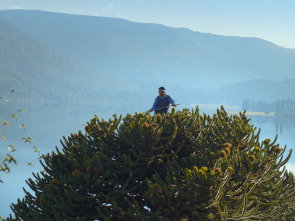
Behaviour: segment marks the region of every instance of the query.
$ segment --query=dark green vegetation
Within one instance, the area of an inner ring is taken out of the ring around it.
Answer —
[[[42,163],[45,171],[34,175],[36,180],[29,179],[27,183],[34,193],[26,192],[26,197],[11,206],[18,220],[290,220],[294,219],[294,197],[295,187],[293,174],[282,168],[291,156],[291,151],[284,160],[282,156],[286,148],[281,149],[275,140],[259,141],[259,134],[242,112],[239,116],[228,116],[223,107],[212,116],[200,115],[198,110],[174,111],[163,118],[140,114],[128,115],[124,119],[116,116],[108,121],[100,120],[96,117],[85,127],[86,133],[73,134],[62,141],[63,148],[44,156]]]

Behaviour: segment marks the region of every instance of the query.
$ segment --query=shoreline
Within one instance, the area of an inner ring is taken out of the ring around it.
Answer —
[[[246,110],[246,115],[251,116],[261,116],[270,117],[274,117],[276,116],[276,112],[249,112],[251,111],[247,112]],[[242,111],[227,111],[228,114],[238,114]]]

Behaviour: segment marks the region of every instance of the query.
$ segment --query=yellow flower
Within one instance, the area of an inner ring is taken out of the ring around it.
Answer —
[[[163,162],[163,160],[161,159],[159,159],[157,160],[159,164]]]
[[[188,169],[184,172],[186,172],[186,176],[189,178],[193,177],[192,176],[192,171]]]
[[[277,154],[281,153],[282,149],[280,147],[276,147],[274,150]]]
[[[223,150],[222,149],[219,153],[220,157],[224,158],[226,156],[226,152]]]
[[[89,125],[86,125],[85,127],[85,131],[90,132],[91,132],[91,129]]]
[[[204,171],[206,173],[208,170],[208,168],[206,167],[201,167],[200,170]]]
[[[157,114],[156,119],[157,117],[158,122],[159,121],[162,119],[161,114]]]
[[[219,168],[215,168],[214,171],[216,174],[220,176],[221,174],[222,176],[222,170]]]
[[[232,145],[229,143],[224,143],[222,146],[225,148],[230,148]]]
[[[230,156],[230,150],[227,146],[224,150],[228,156],[229,154]]]
[[[249,158],[253,161],[257,158],[253,155],[250,155]]]
[[[256,152],[256,153],[261,151],[262,150],[258,147],[254,147],[254,152]]]
[[[196,166],[194,166],[193,169],[195,172],[198,172],[198,167]]]
[[[144,128],[142,129],[148,129],[150,127],[148,123],[144,122],[146,123],[143,123],[142,127]]]
[[[265,139],[263,142],[266,144],[270,143],[271,139],[267,138],[269,139]]]
[[[202,170],[199,170],[198,173],[201,177],[202,176],[206,175],[206,172]]]
[[[214,176],[215,175],[215,171],[211,171],[210,174],[210,175]]]

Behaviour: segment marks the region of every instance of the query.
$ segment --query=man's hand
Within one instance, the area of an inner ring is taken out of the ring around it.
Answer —
[[[171,105],[176,107],[176,103],[174,103]]]

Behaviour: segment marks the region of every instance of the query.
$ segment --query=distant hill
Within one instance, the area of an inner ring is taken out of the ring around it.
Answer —
[[[0,17],[5,18],[9,23],[1,19],[0,28],[0,68],[1,79],[0,86],[0,97],[4,93],[11,97],[22,99],[78,101],[100,102],[106,105],[137,106],[141,110],[150,107],[156,95],[158,86],[166,86],[168,92],[178,103],[187,104],[207,103],[234,104],[242,104],[243,99],[251,99],[255,101],[273,102],[279,99],[291,99],[295,92],[295,50],[283,48],[261,39],[253,38],[230,37],[201,33],[181,28],[172,28],[162,25],[131,22],[123,19],[76,15],[39,11],[15,10],[0,11]],[[11,95],[11,89],[24,92]],[[20,73],[16,79],[14,72]]]
[[[15,100],[61,101],[68,102],[82,101],[85,102],[96,102],[101,103],[105,106],[112,105],[121,105],[127,102],[123,100],[133,97],[134,93],[130,84],[95,70],[86,67],[61,55],[46,47],[32,38],[28,36],[5,20],[0,18],[0,75],[1,79],[0,84],[0,95],[2,99]],[[17,91],[12,94],[11,90]]]
[[[283,48],[264,40],[255,38],[231,37],[202,33],[182,28],[173,28],[157,24],[138,23],[120,19],[78,15],[73,15],[40,11],[14,10],[0,11],[0,16],[6,19],[24,32],[45,45],[65,56],[80,62],[90,67],[139,85],[147,90],[163,85],[171,87],[208,88],[217,89],[222,86],[255,79],[281,80],[294,77],[295,69],[295,50]]]
[[[248,99],[244,99],[246,100],[243,100],[242,109],[245,110],[245,109],[249,111],[269,112],[276,112],[277,117],[278,116],[293,117],[295,116],[295,101],[291,99],[276,100],[275,102],[270,103],[260,102],[256,102],[252,100]]]
[[[218,89],[201,89],[178,87],[171,87],[170,90],[172,95],[174,99],[180,102],[188,104],[221,104],[238,105],[242,105],[243,99],[250,99],[254,102],[260,102],[271,103],[277,100],[290,99],[294,99],[295,89],[295,79],[275,80],[269,80],[260,79],[256,80],[251,80],[228,85],[221,87]]]
[[[256,80],[251,80],[221,87],[217,92],[218,96],[219,102],[225,101],[226,103],[239,104],[244,99],[251,99],[256,102],[262,101],[268,103],[273,102],[277,100],[290,99],[294,99],[295,89],[295,79],[275,80],[271,80],[260,79]]]

